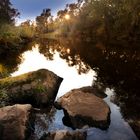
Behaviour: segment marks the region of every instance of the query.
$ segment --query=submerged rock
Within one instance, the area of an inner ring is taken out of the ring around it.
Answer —
[[[87,136],[86,132],[75,131],[71,132],[66,130],[61,130],[54,132],[50,132],[44,135],[40,140],[86,140],[86,136]]]
[[[35,106],[44,106],[49,105],[54,102],[54,100],[56,96],[60,85],[62,81],[62,78],[58,76],[49,70],[42,69],[40,70],[21,75],[16,77],[12,77],[6,78],[0,80],[0,101],[4,101],[6,102],[2,104],[13,104],[18,103],[31,104]]]
[[[67,93],[63,96],[59,98],[55,104],[57,109],[63,109],[65,115],[64,120],[63,118],[65,124],[70,126],[74,128],[81,128],[85,125],[93,126],[98,127],[104,129],[108,128],[110,121],[110,110],[109,106],[105,103],[105,101],[98,97],[93,94],[87,92],[83,92],[83,91],[79,89],[75,89]]]
[[[28,104],[24,105],[21,105],[17,104],[17,105],[0,108],[0,139],[3,140],[22,140],[27,139],[30,135],[32,129],[32,125],[34,120],[32,116],[32,106]]]

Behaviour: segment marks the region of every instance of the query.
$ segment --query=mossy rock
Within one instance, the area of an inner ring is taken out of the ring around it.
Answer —
[[[28,103],[33,105],[34,106],[43,106],[50,105],[54,100],[56,96],[60,85],[63,79],[52,72],[48,70],[44,69],[40,69],[40,70],[23,74],[19,76],[15,77],[11,77],[5,78],[0,80],[0,101],[6,101],[6,104],[23,103]]]

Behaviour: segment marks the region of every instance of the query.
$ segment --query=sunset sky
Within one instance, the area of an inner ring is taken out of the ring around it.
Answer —
[[[16,19],[19,21],[17,22],[21,22],[27,19],[31,19],[34,20],[36,16],[40,15],[40,13],[41,13],[43,9],[48,8],[50,8],[52,10],[52,14],[55,16],[58,10],[63,9],[64,9],[66,4],[71,3],[73,3],[77,1],[78,0],[11,0],[11,4],[12,3],[14,8],[18,9],[18,10],[20,13],[20,18]]]

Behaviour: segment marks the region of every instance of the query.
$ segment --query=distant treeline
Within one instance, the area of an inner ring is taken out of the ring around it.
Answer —
[[[68,40],[76,41],[72,44],[79,44],[78,42],[84,41],[85,42],[92,42],[91,48],[88,50],[95,48],[97,53],[93,56],[97,58],[101,55],[96,55],[100,51],[108,56],[115,55],[118,57],[126,57],[135,60],[139,60],[140,28],[140,0],[79,0],[75,3],[69,4],[66,5],[65,9],[57,11],[57,17],[54,18],[51,13],[51,9],[44,9],[40,15],[36,17],[35,21],[28,20],[24,22],[17,26],[15,26],[15,19],[19,14],[18,10],[14,8],[9,0],[1,0],[0,3],[0,66],[0,71],[2,71],[3,66],[7,66],[10,62],[7,56],[12,56],[12,63],[16,62],[16,64],[21,61],[19,57],[21,53],[30,48],[28,48],[26,44],[34,40],[41,38],[49,38],[58,39],[65,43],[67,39]],[[74,47],[70,49],[76,53],[82,52],[82,48]],[[56,49],[62,52],[63,48],[58,48]],[[73,45],[69,45],[72,47]],[[133,52],[133,56],[131,55]]]

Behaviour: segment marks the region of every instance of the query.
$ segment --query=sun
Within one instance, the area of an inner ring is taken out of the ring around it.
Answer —
[[[70,19],[70,15],[66,14],[65,17],[66,20],[69,20]]]

